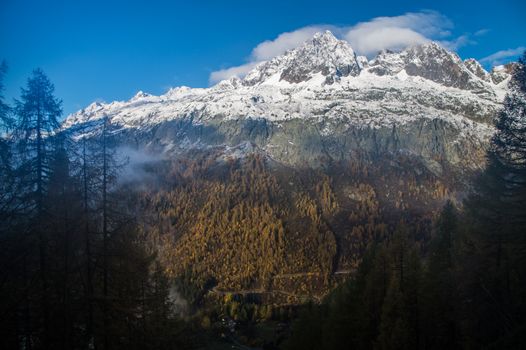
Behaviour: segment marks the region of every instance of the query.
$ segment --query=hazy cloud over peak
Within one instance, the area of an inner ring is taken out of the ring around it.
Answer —
[[[209,79],[210,83],[215,83],[233,77],[238,77],[240,78],[244,76],[260,62],[250,62],[239,66],[236,66],[215,71],[211,72]]]
[[[490,64],[493,66],[502,64],[509,60],[509,58],[521,55],[525,50],[526,52],[526,47],[522,46],[516,48],[498,51],[492,54],[481,59],[480,62]]]
[[[268,60],[279,55],[284,53],[288,50],[292,49],[314,36],[315,33],[320,32],[330,27],[328,26],[307,26],[291,32],[287,32],[280,34],[275,40],[267,40],[257,45],[252,51],[251,58],[256,61]]]
[[[438,39],[446,37],[450,35],[450,30],[453,26],[452,22],[446,17],[434,11],[424,11],[416,13],[407,13],[403,15],[391,17],[378,17],[366,22],[361,22],[349,28],[343,36],[359,54],[366,55],[372,55],[384,49],[398,50],[409,46],[426,42],[433,39]]]

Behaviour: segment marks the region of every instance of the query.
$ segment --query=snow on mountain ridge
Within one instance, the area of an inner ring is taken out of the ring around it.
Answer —
[[[209,88],[196,88],[182,87],[170,89],[165,95],[156,96],[140,93],[129,101],[92,105],[69,116],[64,123],[64,128],[90,120],[108,116],[113,124],[126,128],[146,129],[167,121],[179,119],[190,119],[194,124],[217,118],[228,120],[248,118],[260,118],[272,121],[315,118],[343,118],[350,124],[366,127],[381,127],[387,125],[408,123],[416,118],[442,118],[452,121],[468,120],[467,124],[459,122],[460,127],[480,128],[483,135],[491,131],[491,117],[500,106],[505,90],[504,84],[497,85],[478,76],[456,55],[432,42],[412,47],[397,53],[385,51],[369,62],[357,57],[354,51],[347,42],[335,38],[331,32],[319,33],[302,45],[256,67],[243,79],[233,78],[222,81]]]
[[[400,52],[394,52],[386,51],[382,52],[374,59],[370,63],[371,71],[379,75],[393,75],[404,69],[410,76],[419,76],[438,83],[445,86],[458,88],[468,90],[488,90],[488,86],[482,82],[491,82],[484,79],[471,69],[479,63],[475,61],[469,61],[469,67],[463,62],[458,55],[447,50],[434,42],[430,42],[410,47]]]

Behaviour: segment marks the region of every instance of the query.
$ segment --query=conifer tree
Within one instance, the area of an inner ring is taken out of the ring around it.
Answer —
[[[491,141],[491,145],[487,155],[488,160],[486,169],[475,186],[474,192],[465,204],[473,223],[473,239],[477,248],[472,259],[477,259],[477,264],[472,264],[474,271],[469,271],[472,276],[471,294],[477,299],[477,310],[472,311],[485,316],[476,326],[476,332],[480,337],[479,342],[485,342],[509,336],[518,325],[524,324],[526,311],[526,235],[523,230],[526,225],[526,52],[513,67],[512,77],[509,83],[509,91],[504,101],[504,107],[497,119],[496,132]]]
[[[45,212],[44,201],[51,171],[50,166],[53,160],[55,143],[53,137],[59,125],[58,120],[62,113],[61,102],[54,95],[54,86],[41,69],[35,69],[27,82],[27,87],[21,89],[21,99],[16,102],[16,114],[18,118],[17,133],[17,139],[20,150],[21,164],[20,175],[24,177],[24,181],[27,187],[27,196],[24,201],[31,204],[34,216],[34,221],[31,228],[38,241],[39,259],[40,299],[42,319],[40,324],[43,329],[42,341],[43,347],[49,346],[50,326],[49,299],[48,301],[49,285],[48,260],[47,252],[48,246],[47,234],[41,224]]]
[[[4,224],[0,224],[0,233],[3,231],[4,227],[7,223],[13,205],[12,201],[14,193],[14,183],[15,179],[12,171],[10,143],[7,137],[4,133],[8,130],[11,123],[10,112],[10,108],[4,101],[3,92],[4,88],[3,83],[4,76],[7,70],[7,65],[4,60],[0,65],[0,221]]]
[[[37,214],[41,215],[43,211],[42,202],[45,193],[50,171],[49,167],[54,154],[53,146],[55,145],[52,138],[59,126],[58,120],[62,114],[61,103],[54,95],[54,87],[48,78],[41,69],[35,69],[27,82],[27,87],[21,89],[21,100],[16,102],[16,112],[18,119],[17,132],[23,154],[22,158],[27,163],[30,177],[29,180],[35,184],[35,188],[32,190],[35,207]]]

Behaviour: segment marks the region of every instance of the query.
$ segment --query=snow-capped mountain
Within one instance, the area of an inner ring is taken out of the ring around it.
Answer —
[[[318,164],[321,159],[344,159],[356,151],[374,154],[402,152],[420,158],[432,172],[440,173],[445,164],[460,168],[476,168],[482,166],[485,147],[493,131],[492,122],[505,95],[509,74],[502,69],[489,73],[474,59],[462,60],[455,54],[433,42],[411,47],[400,52],[383,51],[370,61],[356,54],[347,42],[336,39],[330,31],[318,34],[300,46],[257,66],[242,79],[232,78],[209,88],[175,87],[159,97],[140,92],[129,101],[93,104],[69,116],[64,123],[65,129],[108,117],[113,127],[139,146],[163,152],[181,152],[193,148],[222,147],[230,149],[248,142],[271,158],[287,164]]]
[[[243,83],[245,85],[254,85],[262,83],[279,73],[279,80],[290,83],[298,83],[308,81],[313,78],[316,73],[321,73],[325,78],[324,83],[331,84],[342,77],[351,76],[357,76],[360,72],[361,68],[355,53],[348,43],[342,40],[337,40],[329,31],[315,34],[312,40],[299,47],[260,65],[246,76]]]

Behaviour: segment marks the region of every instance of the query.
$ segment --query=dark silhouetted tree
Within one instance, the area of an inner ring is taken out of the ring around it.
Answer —
[[[475,297],[477,308],[472,312],[480,317],[480,321],[474,323],[472,332],[478,336],[481,344],[512,336],[517,328],[525,324],[526,304],[526,236],[524,228],[526,227],[526,65],[526,52],[513,67],[512,77],[509,83],[509,91],[504,101],[504,107],[497,119],[496,132],[492,139],[488,155],[487,167],[477,183],[473,193],[467,201],[466,206],[472,222],[472,237],[476,248],[472,253],[472,260],[476,261],[469,272],[471,284],[470,294]]]
[[[44,347],[49,346],[49,332],[50,322],[48,294],[49,285],[47,247],[48,243],[46,232],[41,223],[45,212],[44,203],[44,198],[47,192],[50,174],[50,168],[55,152],[55,132],[59,126],[58,119],[62,113],[61,106],[61,101],[54,96],[54,86],[41,69],[35,69],[28,80],[26,88],[21,88],[21,98],[16,103],[16,114],[18,118],[17,133],[22,165],[19,174],[24,176],[24,181],[27,185],[27,194],[26,201],[34,206],[34,222],[31,226],[32,232],[38,239],[39,253],[39,260],[40,296],[42,312],[42,318],[39,323],[43,330],[42,343]]]

